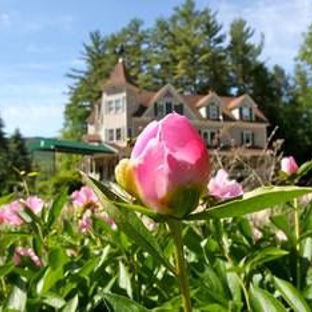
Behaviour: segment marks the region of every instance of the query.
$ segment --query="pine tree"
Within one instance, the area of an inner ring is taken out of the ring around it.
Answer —
[[[8,141],[8,151],[9,161],[8,161],[10,176],[11,180],[18,180],[19,176],[18,172],[22,172],[29,173],[31,170],[31,162],[29,150],[26,146],[25,141],[18,129],[16,129],[14,133],[10,137]]]
[[[7,165],[8,157],[8,145],[6,136],[4,130],[4,124],[0,116],[0,195],[4,194],[6,190],[7,185],[8,171],[8,163]]]
[[[230,69],[230,84],[233,92],[237,95],[245,93],[253,94],[254,89],[254,85],[256,81],[256,75],[260,76],[260,75],[264,74],[265,66],[259,61],[259,57],[262,51],[263,45],[263,37],[259,44],[254,44],[251,40],[254,34],[254,30],[251,29],[243,19],[235,19],[231,24],[229,34],[230,32],[230,41],[227,49]]]

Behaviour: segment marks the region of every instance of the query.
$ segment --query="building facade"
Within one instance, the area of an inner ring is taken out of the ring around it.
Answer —
[[[109,78],[102,86],[102,98],[95,106],[87,121],[87,133],[84,139],[89,143],[98,144],[103,143],[108,144],[115,148],[119,158],[127,156],[131,149],[131,144],[147,124],[153,120],[157,120],[174,111],[187,117],[198,130],[207,146],[211,150],[217,150],[225,154],[235,148],[245,147],[249,154],[256,155],[263,152],[267,144],[267,131],[268,121],[252,98],[247,94],[236,97],[224,97],[211,91],[204,95],[192,94],[181,94],[170,84],[165,85],[156,92],[152,92],[140,89],[133,83],[129,77],[123,61],[121,59],[116,65]]]

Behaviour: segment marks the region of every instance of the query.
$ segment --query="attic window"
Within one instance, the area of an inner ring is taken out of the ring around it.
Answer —
[[[242,120],[253,120],[252,108],[247,106],[243,106],[241,107],[240,108],[240,115]]]
[[[212,103],[207,106],[207,117],[208,119],[212,119],[215,120],[220,118],[219,106],[217,104],[213,103]]]

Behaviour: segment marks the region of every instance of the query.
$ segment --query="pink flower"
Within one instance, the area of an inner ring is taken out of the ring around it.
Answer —
[[[20,218],[18,213],[23,210],[23,206],[20,201],[16,200],[5,206],[4,209],[5,223],[9,225],[18,226],[22,225],[23,224],[23,220]]]
[[[212,196],[218,198],[222,200],[227,200],[236,197],[240,196],[243,194],[243,190],[241,185],[234,180],[229,180],[228,178],[228,174],[225,170],[221,169],[222,170],[218,170],[217,175],[209,181],[208,187],[209,193]]]
[[[29,248],[17,247],[15,250],[14,254],[13,259],[14,264],[17,265],[21,264],[23,256],[24,257],[29,257],[32,262],[38,267],[40,267],[43,265],[42,262],[38,256],[37,256],[32,248]]]
[[[93,224],[91,216],[91,211],[89,210],[87,210],[83,215],[81,220],[79,221],[78,225],[81,232],[85,234],[86,233],[92,228]]]
[[[24,202],[23,200],[23,204],[32,210],[35,214],[39,214],[41,211],[44,205],[44,203],[42,199],[41,199],[37,196],[29,196]]]
[[[82,208],[86,208],[88,206],[96,206],[98,203],[98,199],[94,193],[92,189],[86,186],[84,186],[78,191],[76,191],[71,194],[71,198],[74,206]]]
[[[290,175],[298,171],[298,166],[294,158],[295,157],[289,156],[291,157],[286,157],[282,158],[281,163],[281,170],[287,174],[288,175]]]
[[[209,173],[209,161],[208,152],[199,134],[187,118],[176,113],[169,114],[160,121],[154,121],[149,124],[138,137],[135,145],[132,151],[130,160],[124,160],[116,167],[116,181],[133,195],[137,195],[146,206],[160,213],[178,217],[182,217],[195,209],[208,181]]]
[[[117,228],[115,221],[105,212],[99,212],[95,214],[97,215],[96,216],[102,219],[114,230],[118,229]]]

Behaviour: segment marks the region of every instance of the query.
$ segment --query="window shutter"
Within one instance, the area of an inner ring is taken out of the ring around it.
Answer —
[[[244,145],[245,141],[244,143],[244,132],[241,132],[241,145]]]
[[[252,141],[251,144],[253,146],[255,146],[255,135],[253,131],[251,134]]]
[[[154,116],[157,117],[158,115],[158,104],[156,101],[154,104]]]
[[[242,116],[243,118],[242,111],[242,107],[239,107],[239,119],[242,120],[243,119]]]

